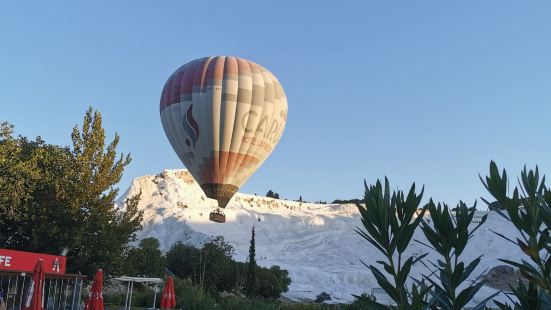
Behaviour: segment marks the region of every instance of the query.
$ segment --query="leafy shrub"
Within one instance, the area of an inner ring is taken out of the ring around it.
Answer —
[[[206,309],[215,309],[217,304],[215,299],[210,293],[195,285],[193,283],[190,279],[180,280],[182,279],[174,279],[175,292],[176,298],[176,309],[195,309],[199,310]]]
[[[427,206],[430,214],[432,225],[422,220],[422,230],[429,244],[424,244],[440,255],[436,263],[428,262],[434,268],[432,273],[424,278],[430,285],[429,293],[432,297],[428,305],[439,307],[437,309],[463,309],[484,284],[484,281],[472,282],[464,286],[464,284],[480,262],[481,256],[468,263],[461,261],[460,256],[466,248],[468,241],[476,230],[487,220],[486,214],[476,226],[469,230],[469,226],[472,222],[476,210],[475,206],[468,208],[462,201],[453,211],[449,210],[447,205],[435,204],[431,199]],[[482,309],[486,303],[501,292],[497,292],[479,303],[475,308]],[[438,282],[431,278],[433,274],[437,278]],[[461,285],[462,290],[458,291]]]
[[[357,297],[351,304],[344,308],[351,310],[357,310],[370,309],[370,302],[372,301],[376,301],[375,297],[369,296],[369,295],[365,293],[360,296]]]
[[[385,178],[385,186],[379,181],[373,186],[365,186],[363,205],[357,204],[365,230],[355,230],[385,256],[385,260],[378,262],[392,281],[374,265],[366,265],[374,275],[378,284],[394,302],[394,306],[389,306],[363,296],[357,296],[356,306],[361,303],[375,309],[387,309],[395,307],[402,309],[424,309],[428,308],[447,309],[462,309],[469,303],[485,282],[477,281],[464,285],[480,261],[480,257],[468,263],[462,262],[460,258],[474,232],[487,220],[485,215],[475,228],[469,229],[469,225],[473,222],[476,206],[469,208],[462,202],[452,211],[444,204],[436,204],[431,200],[424,206],[420,207],[423,191],[419,194],[415,194],[415,184],[412,185],[407,195],[399,189],[391,194],[388,179]],[[435,264],[429,261],[426,265],[423,260],[427,253],[417,256],[401,257],[410,243],[417,226],[421,226],[428,243],[422,243],[437,253],[440,257]],[[433,272],[420,278],[413,278],[411,289],[405,285],[412,267],[416,262],[421,262]],[[482,301],[476,308],[481,308],[498,293]],[[428,209],[430,213],[431,223],[422,219]]]
[[[236,310],[271,310],[280,309],[278,302],[273,300],[267,300],[259,298],[250,298],[238,296],[228,296],[221,299],[219,304],[221,309]]]
[[[362,202],[360,199],[337,199],[330,202],[333,204],[358,204]]]
[[[124,305],[126,294],[124,293],[105,293],[103,294],[104,304],[107,305]],[[85,298],[82,300],[86,300]]]
[[[152,288],[146,285],[138,283],[135,283],[134,288],[132,295],[132,307],[142,307],[147,308],[151,307],[154,299],[154,292]],[[158,306],[160,302],[160,293],[157,294],[156,306]]]
[[[518,262],[507,260],[500,260],[519,269],[521,274],[528,282],[528,287],[519,279],[519,286],[511,288],[518,301],[511,300],[515,309],[551,309],[551,237],[550,233],[551,221],[551,189],[545,185],[545,177],[540,179],[539,171],[537,167],[533,170],[527,171],[526,167],[522,170],[519,182],[519,186],[514,188],[512,195],[508,193],[509,181],[505,170],[500,174],[496,164],[492,161],[490,165],[490,175],[480,179],[488,191],[496,200],[502,210],[496,209],[497,213],[511,222],[518,231],[522,237],[512,240],[502,235],[500,236],[517,245],[527,258]],[[495,303],[502,309],[511,309],[511,306],[497,302]]]
[[[133,276],[152,277],[163,277],[166,265],[166,261],[159,248],[160,244],[158,240],[154,238],[147,238],[140,241],[139,247],[129,249],[126,258],[127,263],[125,264],[126,273]]]
[[[233,248],[219,236],[207,243],[200,249],[178,242],[174,244],[166,255],[168,268],[179,278],[190,278],[196,284],[214,293],[221,291],[230,291],[236,286],[235,268],[231,256],[233,252]]]
[[[423,189],[419,195],[415,191],[415,184],[412,185],[407,196],[401,191],[394,191],[391,196],[389,181],[385,178],[384,188],[379,179],[374,186],[369,186],[364,182],[365,187],[364,204],[356,204],[361,216],[361,220],[365,230],[356,229],[356,232],[370,243],[385,256],[385,261],[377,261],[390,277],[392,282],[375,266],[365,264],[371,271],[380,287],[388,294],[400,309],[423,309],[427,290],[424,285],[412,284],[411,290],[405,286],[412,266],[428,254],[424,254],[418,257],[402,257],[413,236],[414,231],[419,225],[426,209],[423,207],[415,219],[423,194]],[[355,296],[372,309],[387,309],[387,306],[371,299]]]
[[[328,300],[331,300],[330,294],[326,293],[327,292],[323,292],[316,296],[315,302],[317,303],[321,303]]]
[[[194,272],[192,261],[192,259],[196,253],[197,248],[187,244],[183,244],[180,240],[179,242],[174,243],[170,249],[166,254],[166,261],[167,267],[173,274],[182,279],[187,278],[192,276]]]
[[[200,249],[178,242],[174,244],[166,255],[167,266],[176,276],[182,279],[189,278],[196,285],[203,288],[211,293],[215,295],[219,292],[241,291],[246,285],[246,279],[248,279],[248,263],[236,262],[232,259],[233,247],[224,241],[223,237],[219,236],[212,241],[206,244]],[[255,289],[253,296],[258,296],[266,298],[279,298],[282,292],[286,292],[291,281],[286,270],[282,270],[279,266],[274,266],[267,268],[256,266]]]
[[[132,307],[144,307],[148,308],[152,306],[153,301],[154,297],[154,293],[153,289],[146,285],[139,283],[135,283],[133,292],[132,293]],[[123,293],[113,293],[107,292],[103,294],[104,302],[105,305],[121,306],[125,304],[126,300],[126,291]],[[160,294],[158,293],[156,303],[158,307],[160,300]],[[118,308],[117,306],[112,308]]]
[[[280,297],[282,292],[287,292],[290,284],[291,280],[288,275],[288,271],[282,269],[278,266],[272,266],[270,269],[257,266],[256,273],[256,279],[255,290],[256,296],[267,298],[271,298],[276,299]]]

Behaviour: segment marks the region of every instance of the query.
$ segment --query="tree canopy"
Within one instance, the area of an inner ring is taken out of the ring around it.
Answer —
[[[21,136],[14,137],[14,126],[6,122],[0,125],[0,246],[5,248],[56,254],[68,248],[68,271],[91,275],[100,266],[107,273],[120,271],[122,257],[129,247],[128,243],[135,239],[135,234],[141,227],[142,214],[137,208],[139,195],[127,199],[121,207],[114,204],[119,190],[115,186],[121,179],[124,169],[131,161],[130,155],[117,154],[119,139],[117,134],[110,143],[106,143],[106,136],[100,113],[90,108],[86,113],[81,127],[75,126],[71,133],[72,146],[62,146],[47,144],[40,136],[33,140]]]

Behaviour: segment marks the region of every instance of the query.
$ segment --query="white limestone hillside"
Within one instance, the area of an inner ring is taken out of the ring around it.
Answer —
[[[352,294],[361,294],[379,286],[360,260],[373,265],[381,258],[373,247],[355,233],[353,229],[361,225],[358,212],[354,205],[325,205],[273,199],[259,196],[238,193],[224,211],[226,215],[226,223],[221,224],[208,221],[209,213],[215,208],[216,202],[205,197],[200,188],[186,170],[166,170],[159,175],[145,176],[135,179],[128,190],[119,200],[119,206],[124,198],[142,192],[140,209],[144,211],[143,230],[138,234],[138,238],[154,237],[160,240],[162,250],[166,251],[177,241],[200,245],[214,236],[221,235],[235,248],[235,259],[243,261],[247,258],[251,229],[254,224],[256,231],[256,251],[258,264],[264,266],[278,265],[289,271],[292,283],[286,297],[297,300],[310,299],[324,291],[330,294],[333,302],[346,302],[354,300]],[[478,231],[469,244],[464,259],[471,260],[484,253],[483,261],[475,274],[479,274],[490,268],[501,264],[497,258],[519,259],[521,254],[515,246],[496,235],[491,229],[512,238],[516,235],[509,223],[490,211],[488,222]],[[425,247],[413,241],[407,254],[420,254],[429,251]],[[485,286],[479,295],[478,300],[496,291]],[[419,265],[413,268],[415,273],[428,273],[425,267]],[[424,241],[422,234],[419,230],[413,238]]]

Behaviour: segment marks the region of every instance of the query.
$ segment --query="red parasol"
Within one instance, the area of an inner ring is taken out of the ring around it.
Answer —
[[[85,310],[104,310],[103,295],[102,296],[103,277],[103,273],[101,269],[98,269],[94,277],[94,280],[89,294],[86,303]]]
[[[28,293],[25,305],[25,310],[43,310],[42,302],[44,281],[45,277],[44,273],[43,260],[39,259],[37,262],[35,267],[33,271],[33,276],[31,284]]]
[[[164,288],[163,291],[160,304],[160,308],[163,309],[173,309],[176,305],[176,300],[174,290],[174,284],[173,277],[169,276],[166,283]]]

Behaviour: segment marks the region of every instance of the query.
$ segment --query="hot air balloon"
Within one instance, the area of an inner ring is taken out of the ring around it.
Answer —
[[[160,101],[160,114],[163,127],[170,143],[180,159],[208,197],[217,200],[219,208],[225,208],[236,192],[268,157],[282,136],[287,117],[287,100],[282,86],[273,74],[263,67],[251,61],[236,57],[216,56],[194,60],[182,66],[173,73],[164,85]],[[211,214],[210,219],[219,222],[225,222],[225,215],[219,209]]]

